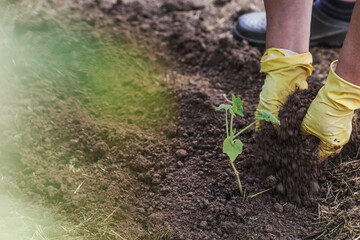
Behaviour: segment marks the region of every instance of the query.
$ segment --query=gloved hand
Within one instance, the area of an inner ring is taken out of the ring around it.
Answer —
[[[337,61],[335,61],[331,64],[329,74],[326,83],[319,91],[316,97],[311,104],[303,121],[302,126],[302,132],[313,135],[320,139],[321,141],[318,152],[318,159],[320,162],[330,155],[340,152],[344,144],[346,144],[349,140],[352,129],[352,119],[354,114],[354,110],[360,108],[360,86],[358,86],[348,82],[337,75],[334,70]]]
[[[307,77],[311,75],[313,69],[312,64],[312,56],[309,52],[301,54],[298,54],[289,50],[283,49],[271,48],[266,50],[261,60],[261,72],[265,72],[266,76],[265,81],[260,96],[260,100],[254,117],[258,116],[260,111],[266,111],[272,113],[277,118],[280,109],[285,102],[288,96],[295,92],[297,88],[301,90],[303,89],[307,89],[308,86],[306,81]],[[256,130],[259,130],[261,122],[258,122],[256,126]]]

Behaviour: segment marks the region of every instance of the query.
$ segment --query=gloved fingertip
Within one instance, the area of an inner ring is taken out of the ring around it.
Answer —
[[[261,120],[262,121],[257,121],[255,125],[255,133],[257,133],[262,129],[260,128],[264,125],[265,121]],[[272,125],[276,131],[278,134],[280,130],[280,125],[276,124],[277,123],[272,123]]]
[[[280,125],[275,123],[272,123],[272,124],[274,128],[277,132],[278,134],[280,131]]]
[[[255,125],[255,131],[256,133],[259,132],[261,125],[261,121],[257,121]]]
[[[300,128],[300,131],[301,135],[305,135],[303,136],[309,135],[308,131],[305,129],[304,122],[303,122]]]
[[[321,142],[319,146],[318,155],[318,163],[320,163],[324,161],[331,156],[338,154],[342,149],[343,146],[338,146],[332,145],[322,142]]]
[[[305,81],[300,82],[300,85],[298,86],[299,88],[299,90],[304,90],[308,89],[308,83]]]

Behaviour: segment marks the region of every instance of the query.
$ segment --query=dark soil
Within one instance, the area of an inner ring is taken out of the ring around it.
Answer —
[[[304,136],[300,131],[302,121],[311,102],[314,98],[318,89],[317,88],[299,92],[289,97],[287,102],[283,107],[279,114],[281,125],[279,132],[275,130],[271,124],[266,124],[260,132],[256,134],[257,146],[257,159],[255,171],[262,167],[264,172],[268,174],[273,170],[273,176],[280,180],[270,186],[275,189],[289,200],[298,204],[302,203],[307,206],[311,206],[315,201],[314,197],[318,192],[320,187],[317,181],[320,173],[318,167],[316,156],[319,140],[312,136]]]
[[[135,2],[117,4],[105,11],[110,17],[123,24],[129,23],[138,30],[139,38],[154,37],[167,48],[179,64],[181,75],[173,75],[171,83],[178,101],[179,114],[176,125],[171,127],[166,133],[168,141],[157,149],[165,155],[157,154],[143,156],[155,165],[151,169],[143,168],[140,172],[133,167],[140,179],[150,187],[150,191],[142,193],[144,213],[140,213],[143,221],[153,226],[155,230],[172,232],[174,239],[299,239],[308,236],[313,230],[313,217],[326,189],[319,186],[324,179],[314,157],[319,142],[316,138],[309,136],[302,136],[299,130],[303,118],[309,105],[324,81],[329,63],[338,57],[338,50],[316,48],[312,49],[315,67],[314,76],[309,79],[309,90],[299,92],[290,97],[280,114],[281,130],[277,133],[271,125],[266,125],[261,132],[255,134],[253,129],[246,132],[241,137],[244,144],[244,152],[236,161],[242,182],[246,190],[246,198],[240,196],[233,172],[229,165],[227,157],[222,153],[221,143],[225,135],[224,115],[214,111],[214,106],[224,102],[224,94],[229,97],[233,93],[244,100],[245,117],[236,121],[236,128],[241,129],[252,121],[264,77],[259,72],[260,51],[244,42],[237,43],[230,37],[232,22],[245,9],[235,12],[226,7],[226,2],[215,1],[216,7],[225,6],[225,11],[231,12],[226,21],[228,27],[219,27],[210,31],[209,22],[217,20],[215,14],[222,11],[203,2],[173,1],[167,0],[156,4],[151,1],[145,3]],[[270,188],[270,191],[253,197],[252,195]],[[131,164],[142,164],[135,161]]]
[[[265,125],[262,131],[257,133],[251,128],[240,137],[244,144],[244,151],[235,162],[247,197],[240,196],[235,177],[227,158],[222,152],[221,144],[225,135],[224,113],[214,111],[214,107],[225,101],[224,95],[228,97],[234,94],[243,100],[245,118],[235,120],[235,128],[240,129],[252,122],[264,78],[259,72],[261,52],[245,42],[235,43],[231,36],[232,21],[240,14],[250,10],[246,8],[233,8],[241,1],[185,1],[176,0],[150,1],[84,1],[69,4],[84,11],[81,15],[89,25],[115,26],[126,34],[130,33],[138,38],[140,46],[154,41],[163,50],[157,53],[159,59],[175,61],[178,73],[171,71],[166,79],[177,101],[178,115],[155,140],[151,135],[136,131],[129,131],[125,126],[99,126],[82,116],[69,111],[59,102],[58,107],[63,110],[52,114],[54,119],[64,119],[63,123],[51,127],[55,130],[63,129],[69,139],[69,148],[74,150],[65,158],[75,155],[78,159],[91,162],[101,159],[88,170],[95,174],[90,178],[77,178],[77,183],[87,179],[83,194],[72,200],[68,211],[74,211],[86,201],[91,201],[90,207],[101,209],[109,215],[113,210],[115,219],[122,223],[119,227],[130,227],[129,233],[135,234],[139,232],[138,225],[171,239],[302,239],[314,232],[318,232],[313,223],[318,210],[317,204],[326,204],[324,183],[329,179],[321,173],[323,166],[318,168],[313,157],[316,152],[318,140],[310,136],[302,136],[299,130],[301,122],[311,101],[324,81],[331,61],[338,57],[338,49],[312,48],[315,70],[309,81],[309,90],[299,92],[290,97],[280,113],[281,127],[279,133],[270,125]],[[61,195],[66,189],[74,186],[72,178],[63,186],[60,179],[53,184],[64,189],[54,193],[52,188],[38,194]],[[359,146],[359,137],[354,133],[350,143],[343,153],[353,157]],[[102,194],[101,203],[97,203],[96,194]],[[147,239],[156,237],[145,235],[136,237]],[[57,169],[53,173],[62,174],[63,170]],[[57,146],[55,142],[47,145]]]

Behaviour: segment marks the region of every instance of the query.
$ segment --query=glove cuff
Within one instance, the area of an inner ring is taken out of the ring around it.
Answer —
[[[348,111],[352,111],[360,108],[360,87],[345,80],[335,73],[336,65],[338,60],[331,62],[329,74],[326,82],[323,88],[323,92],[331,101],[338,110]]]
[[[311,75],[313,69],[312,64],[313,60],[312,56],[310,52],[299,54],[297,54],[289,50],[284,49],[272,48],[268,48],[265,52],[261,60],[261,68],[260,72],[266,73],[279,70],[290,70],[298,67],[303,68],[307,76]]]

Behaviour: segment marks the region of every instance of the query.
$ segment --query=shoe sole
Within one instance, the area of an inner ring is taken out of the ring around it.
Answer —
[[[240,43],[241,41],[245,40],[251,44],[252,45],[261,49],[265,48],[265,41],[259,40],[248,38],[240,34],[237,29],[238,25],[237,21],[234,25],[233,30],[233,36],[236,41]]]
[[[316,46],[323,45],[330,47],[341,47],[345,38],[346,34],[346,33],[342,32],[335,35],[323,37],[319,39],[316,39],[310,40],[310,46],[312,47]]]
[[[310,46],[312,47],[322,45],[330,47],[341,47],[343,43],[344,39],[347,33],[343,31],[339,31],[339,33],[329,36],[324,36],[317,39],[311,39],[310,42]],[[265,48],[265,41],[260,40],[256,39],[252,39],[244,36],[239,33],[237,29],[239,23],[235,23],[233,29],[233,35],[234,39],[238,42],[242,42],[240,41],[245,40],[247,41],[252,45],[256,47],[261,49]]]

